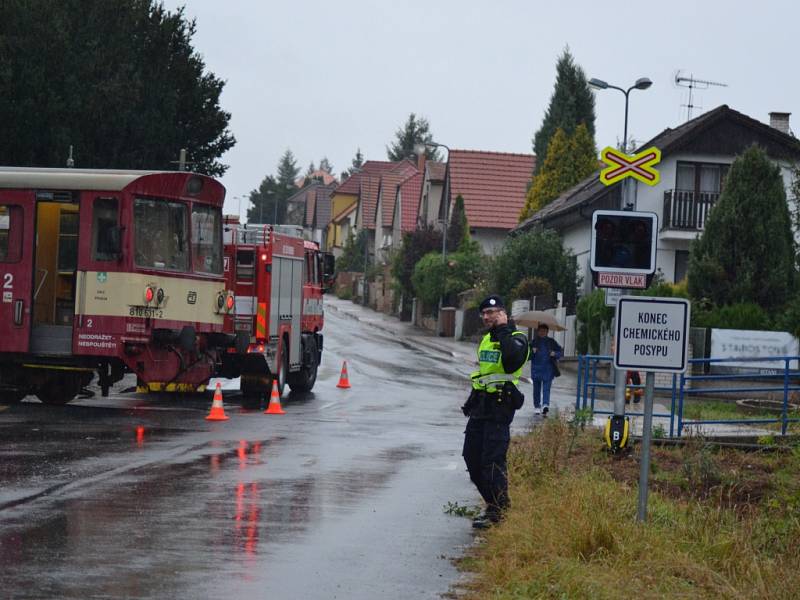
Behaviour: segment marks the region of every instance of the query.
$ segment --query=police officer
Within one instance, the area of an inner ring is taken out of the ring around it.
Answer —
[[[510,322],[501,298],[492,294],[481,303],[479,309],[484,324],[488,330],[478,348],[479,369],[472,374],[472,392],[462,410],[469,418],[465,433],[463,456],[471,479],[486,503],[486,511],[473,521],[473,527],[486,528],[499,521],[508,504],[507,464],[506,457],[510,439],[510,425],[515,413],[522,405],[524,397],[518,388],[520,375],[528,357],[528,342],[526,336]]]

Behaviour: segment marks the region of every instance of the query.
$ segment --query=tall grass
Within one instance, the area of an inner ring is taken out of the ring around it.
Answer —
[[[647,524],[635,524],[637,489],[615,480],[607,469],[610,461],[599,448],[600,433],[592,428],[578,433],[565,422],[553,419],[530,435],[516,439],[509,456],[510,495],[513,503],[503,523],[490,531],[462,565],[476,574],[465,593],[468,598],[566,598],[570,599],[669,598],[796,599],[800,593],[800,523],[797,512],[760,510],[734,511],[717,502],[666,498],[651,492]],[[570,454],[570,438],[575,435],[574,451]]]

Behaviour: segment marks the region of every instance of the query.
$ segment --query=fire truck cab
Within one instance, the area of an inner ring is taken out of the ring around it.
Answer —
[[[234,290],[235,308],[227,318],[226,330],[234,330],[239,339],[247,338],[247,349],[245,353],[229,351],[222,363],[222,377],[241,377],[241,389],[247,403],[257,402],[270,391],[273,379],[277,380],[279,393],[283,394],[286,383],[295,392],[309,392],[315,383],[323,349],[323,260],[317,244],[269,225],[240,225],[237,217],[226,216],[223,233],[224,255],[224,271],[229,289]]]

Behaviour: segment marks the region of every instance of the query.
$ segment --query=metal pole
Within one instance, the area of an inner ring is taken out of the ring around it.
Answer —
[[[276,193],[275,195],[274,208],[273,225],[277,225],[277,217],[278,197]]]
[[[369,254],[368,249],[369,234],[364,221],[363,212],[362,210],[362,227],[364,246],[364,272],[362,280],[362,306],[368,306],[368,287],[367,274]],[[371,186],[371,175],[367,175],[368,179],[368,186]]]
[[[627,142],[628,120],[628,107],[629,93],[632,88],[630,88],[624,92],[625,98],[625,107],[624,128],[623,149],[623,153],[627,153]]]
[[[612,369],[614,373],[614,416],[625,416],[625,395],[626,371],[613,368],[612,362]],[[618,343],[617,336],[617,316],[616,313],[612,320],[612,334],[615,344]]]
[[[650,450],[652,431],[653,403],[655,380],[655,373],[647,371],[645,383],[644,413],[642,437],[641,442],[642,446],[641,451],[638,504],[637,521],[644,522],[646,519],[648,496],[648,483],[650,464]]]
[[[447,240],[448,220],[449,207],[448,188],[449,177],[446,168],[445,181],[443,188],[442,201],[444,208],[442,238],[443,236],[442,247],[443,273],[442,284],[442,291],[439,298],[437,320],[437,336],[443,335],[442,311],[443,305],[443,299],[446,288],[446,279],[447,263],[446,259],[447,251],[446,244]],[[448,164],[450,150],[445,146],[448,151]]]

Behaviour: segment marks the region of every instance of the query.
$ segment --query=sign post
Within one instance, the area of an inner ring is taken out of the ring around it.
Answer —
[[[598,210],[593,213],[590,253],[590,266],[597,288],[624,288],[643,289],[647,287],[655,273],[656,265],[658,220],[657,215],[649,212]],[[607,423],[605,437],[610,451],[615,454],[627,447],[629,427],[629,421],[625,416],[625,371],[614,370],[614,410]]]
[[[623,296],[617,302],[616,342],[614,358],[614,367],[621,370],[644,370],[646,374],[637,520],[643,523],[646,519],[654,395],[656,372],[685,373],[688,362],[688,338],[690,318],[690,303],[687,299]]]

